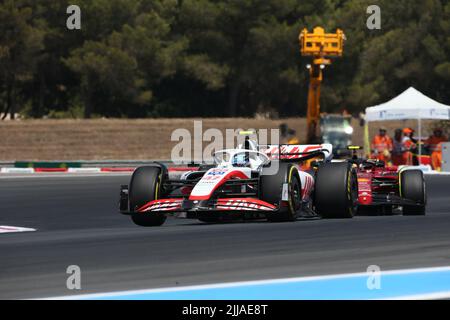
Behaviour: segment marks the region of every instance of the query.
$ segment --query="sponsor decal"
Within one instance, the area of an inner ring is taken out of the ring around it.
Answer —
[[[289,199],[289,185],[286,183],[283,184],[282,193],[282,199],[280,200],[284,201],[288,201]]]
[[[207,171],[207,176],[221,176],[227,173],[228,170],[226,169],[211,169],[208,173]]]

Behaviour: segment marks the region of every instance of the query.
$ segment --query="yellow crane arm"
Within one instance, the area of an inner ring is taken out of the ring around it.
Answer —
[[[320,117],[320,95],[321,83],[323,79],[323,70],[325,66],[331,64],[331,60],[326,57],[340,57],[343,53],[343,45],[345,38],[343,31],[339,29],[333,34],[326,34],[323,28],[317,26],[310,34],[307,29],[303,29],[299,36],[301,51],[302,56],[311,56],[313,59],[312,64],[308,64],[307,68],[309,69],[310,79],[308,94],[307,117],[307,143],[316,143],[320,140],[318,132]]]

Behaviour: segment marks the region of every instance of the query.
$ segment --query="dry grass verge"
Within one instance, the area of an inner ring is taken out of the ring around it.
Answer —
[[[121,160],[132,159],[168,159],[173,147],[177,142],[171,142],[171,134],[175,129],[182,128],[188,129],[192,134],[195,119],[139,119],[135,120],[121,119],[94,119],[92,120],[29,120],[0,122],[0,135],[2,139],[0,147],[0,161],[25,160],[96,160],[117,159]],[[279,120],[251,119],[243,118],[213,118],[211,119],[203,119],[203,132],[209,128],[217,128],[223,131],[227,129],[269,128],[278,128],[280,123],[285,122],[291,127],[297,130],[297,134],[302,139],[305,135],[305,126],[306,122],[304,118],[294,118]],[[411,126],[415,127],[415,122],[406,121],[385,123],[390,133],[397,127]],[[354,144],[363,144],[363,130],[355,120]],[[371,133],[375,132],[378,124],[372,126]]]

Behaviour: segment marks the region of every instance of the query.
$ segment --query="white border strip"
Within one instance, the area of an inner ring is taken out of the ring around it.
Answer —
[[[68,173],[98,173],[102,172],[101,169],[102,168],[68,168]]]
[[[114,176],[130,176],[132,172],[110,172],[88,173],[74,173],[60,172],[58,173],[40,173],[20,175],[0,175],[0,179],[25,179],[54,178],[79,178],[91,177]]]
[[[3,167],[0,169],[0,173],[34,173],[34,169],[32,168],[15,168]]]
[[[431,171],[429,172],[424,172],[425,175],[441,175],[445,176],[450,175],[450,172],[443,172],[435,171]]]
[[[380,299],[378,300],[432,300],[449,299],[450,297],[450,291],[445,291],[447,292],[440,292],[425,294],[412,295],[406,296],[402,296],[390,298]]]
[[[274,279],[250,281],[235,282],[188,286],[151,289],[133,290],[112,292],[66,296],[44,298],[41,300],[60,300],[83,299],[88,299],[105,298],[118,296],[144,294],[185,291],[188,290],[193,290],[212,289],[251,285],[274,284],[296,282],[303,282],[321,280],[327,280],[341,278],[348,278],[362,276],[367,276],[367,272],[362,272],[358,273],[353,273],[304,277]],[[411,269],[405,269],[385,271],[381,271],[381,276],[386,275],[392,275],[418,273],[448,271],[450,271],[450,266],[446,266],[444,267],[421,268]]]
[[[105,173],[109,174],[114,173],[132,173],[135,167],[89,167],[75,168],[71,167],[64,171],[36,171],[35,168],[26,168],[4,167],[0,167],[0,173],[9,174],[52,174],[83,173]],[[191,171],[193,168],[181,168],[181,170],[176,167],[168,168],[169,172],[179,172],[179,173]]]

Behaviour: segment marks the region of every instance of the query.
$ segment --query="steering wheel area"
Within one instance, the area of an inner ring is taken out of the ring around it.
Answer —
[[[246,167],[251,168],[255,170],[262,166],[270,163],[270,158],[265,154],[261,152],[253,150],[239,149],[229,149],[225,150],[221,150],[214,153],[213,157],[215,164],[221,167]]]
[[[377,159],[366,159],[361,162],[360,165],[362,169],[369,170],[376,167],[381,168],[385,167],[385,162]]]

